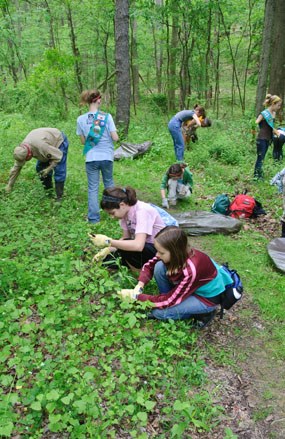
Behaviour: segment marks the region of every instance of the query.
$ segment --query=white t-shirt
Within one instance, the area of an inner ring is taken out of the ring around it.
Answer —
[[[112,138],[110,133],[116,131],[116,127],[113,120],[111,114],[109,114],[103,134],[99,142],[92,149],[87,152],[86,157],[86,162],[107,160],[112,161],[114,160],[114,146]],[[76,135],[83,135],[86,139],[93,123],[94,117],[97,112],[87,112],[77,118],[77,126]]]

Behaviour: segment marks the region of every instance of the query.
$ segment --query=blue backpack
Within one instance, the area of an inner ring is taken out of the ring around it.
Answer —
[[[229,275],[232,279],[232,283],[226,286],[225,290],[220,296],[221,300],[220,303],[221,307],[220,318],[223,318],[224,313],[224,309],[228,310],[238,301],[242,299],[243,293],[243,285],[240,277],[237,271],[233,269],[230,269],[228,263],[223,263],[222,267]]]

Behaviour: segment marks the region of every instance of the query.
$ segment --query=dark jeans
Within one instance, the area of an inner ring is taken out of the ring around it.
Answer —
[[[262,178],[263,176],[263,172],[262,168],[263,162],[267,152],[270,142],[269,140],[261,139],[257,139],[256,145],[257,147],[257,159],[255,165],[254,173],[254,177],[258,178]]]
[[[142,268],[144,264],[154,257],[156,253],[156,250],[153,244],[149,243],[145,243],[144,250],[143,248],[142,252],[133,251],[117,250],[109,255],[104,259],[104,264],[111,268],[119,268],[115,260],[116,258],[120,258],[121,262],[121,265],[125,266],[130,267],[130,265],[138,269]]]
[[[282,135],[281,133],[280,137],[275,137],[274,135],[273,142],[273,159],[278,161],[283,159],[283,145],[285,142],[285,135]]]

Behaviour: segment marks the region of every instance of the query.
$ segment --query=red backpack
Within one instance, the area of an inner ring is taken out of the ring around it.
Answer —
[[[255,205],[256,207],[256,202],[254,198],[245,194],[241,194],[237,195],[229,206],[230,216],[234,218],[249,218],[253,216]]]

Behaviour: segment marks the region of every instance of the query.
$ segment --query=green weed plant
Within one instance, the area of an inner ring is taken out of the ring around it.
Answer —
[[[22,171],[14,190],[8,198],[2,191],[1,196],[0,322],[0,436],[5,437],[42,438],[49,433],[59,438],[108,438],[127,437],[134,438],[163,437],[176,438],[191,437],[191,432],[210,432],[220,420],[223,409],[214,402],[206,387],[205,364],[197,347],[197,339],[205,337],[207,347],[207,333],[199,334],[186,322],[160,322],[147,320],[149,305],[121,302],[115,291],[136,285],[136,277],[124,269],[112,276],[101,264],[92,265],[92,258],[96,250],[89,242],[87,234],[90,230],[120,238],[120,226],[103,212],[100,224],[92,227],[86,223],[87,199],[87,186],[81,147],[75,132],[76,112],[72,116],[57,126],[67,134],[70,144],[65,198],[60,206],[45,194],[35,174],[33,162],[29,162]],[[174,211],[209,210],[216,195],[223,192],[232,195],[246,188],[261,202],[277,224],[281,213],[281,197],[267,182],[280,169],[272,160],[269,152],[264,166],[266,179],[263,184],[252,180],[255,152],[249,120],[221,120],[210,129],[198,131],[199,140],[186,151],[185,158],[194,176],[194,191],[190,201],[180,203]],[[265,230],[254,229],[254,224],[237,235],[203,237],[202,247],[221,263],[226,261],[241,273],[246,292],[257,305],[261,316],[271,324],[270,344],[276,355],[284,359],[284,327],[278,324],[284,321],[284,276],[275,270],[267,255],[266,247],[269,237]],[[135,143],[150,140],[154,143],[149,152],[137,160],[124,160],[114,163],[115,183],[123,186],[130,185],[137,189],[139,199],[160,204],[159,186],[162,175],[175,160],[171,138],[167,130],[167,117],[147,110],[133,117],[128,140]],[[13,162],[12,151],[31,128],[48,125],[49,121],[34,120],[20,114],[3,114],[0,122],[1,138],[0,153],[5,159],[0,171],[0,181],[3,188]],[[219,356],[219,362],[232,364],[229,351]],[[151,282],[146,291],[155,293],[155,283]],[[224,438],[237,437],[227,428]]]

